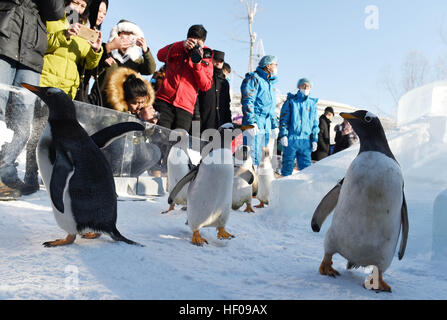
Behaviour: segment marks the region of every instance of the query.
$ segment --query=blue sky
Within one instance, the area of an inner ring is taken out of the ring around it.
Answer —
[[[279,62],[279,81],[277,86],[282,94],[296,90],[297,80],[301,77],[309,77],[313,83],[312,95],[323,99],[332,100],[374,110],[376,104],[389,113],[394,107],[393,102],[380,83],[384,68],[389,65],[398,77],[403,60],[409,51],[418,50],[425,55],[430,62],[434,62],[438,57],[447,55],[447,45],[442,42],[440,32],[443,23],[447,35],[447,0],[412,1],[396,0],[315,0],[311,1],[287,0],[257,0],[260,8],[254,24],[254,30],[263,41],[266,54],[277,55]],[[238,0],[178,0],[158,1],[136,0],[129,1],[111,0],[109,11],[103,26],[104,38],[108,40],[108,35],[113,25],[123,18],[137,23],[145,33],[148,44],[154,55],[165,45],[185,38],[189,26],[200,23],[208,30],[207,46],[226,52],[226,59],[237,73],[244,75],[248,67],[248,44],[237,40],[248,40],[247,20],[241,19],[247,15],[245,5]],[[371,4],[379,9],[379,30],[367,30],[364,23],[368,16],[364,9]],[[233,90],[239,90],[241,80],[234,75]]]

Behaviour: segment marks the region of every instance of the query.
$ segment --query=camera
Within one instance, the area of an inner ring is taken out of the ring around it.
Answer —
[[[200,50],[200,45],[196,44],[190,51],[189,53],[191,60],[194,64],[200,63],[202,59],[202,56]]]

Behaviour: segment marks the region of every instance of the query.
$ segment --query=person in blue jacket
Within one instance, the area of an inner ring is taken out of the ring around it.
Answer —
[[[311,86],[310,80],[304,78],[299,80],[298,85],[299,92],[295,95],[289,93],[288,97],[281,110],[280,123],[280,141],[283,147],[282,166],[282,176],[288,176],[293,173],[295,157],[297,159],[299,171],[311,166],[311,153],[316,151],[318,145],[319,121],[317,110],[318,99],[309,97]]]
[[[277,58],[268,54],[261,59],[255,72],[248,73],[241,85],[241,99],[243,115],[242,126],[253,125],[253,129],[247,130],[244,136],[244,144],[250,146],[252,153],[252,157],[255,165],[258,165],[261,158],[261,154],[262,148],[266,146],[271,138],[276,140],[279,132],[279,126],[275,111],[276,109],[276,95],[274,86],[277,81]]]

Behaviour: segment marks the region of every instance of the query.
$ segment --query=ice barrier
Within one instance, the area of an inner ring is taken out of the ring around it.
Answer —
[[[426,115],[447,117],[447,81],[438,81],[415,89],[402,96],[399,102],[397,116],[397,120],[398,126],[412,122]]]
[[[433,232],[432,259],[436,260],[443,259],[447,259],[447,189],[438,195],[436,199],[434,204],[433,215]]]
[[[115,177],[137,177],[145,173],[155,177],[166,176],[167,167],[166,160],[171,147],[179,142],[180,137],[177,132],[142,121],[129,113],[121,112],[80,102],[74,101],[78,121],[90,135],[106,127],[117,123],[130,121],[139,122],[147,129],[143,132],[131,132],[113,142],[102,151],[111,165]],[[0,146],[11,140],[12,131],[6,128],[5,113],[14,108],[10,98],[13,94],[25,101],[34,100],[35,95],[23,88],[0,84],[0,133]],[[194,137],[188,136],[187,148],[194,164],[200,162],[200,151],[206,142]],[[35,105],[30,103],[26,107],[32,111]]]

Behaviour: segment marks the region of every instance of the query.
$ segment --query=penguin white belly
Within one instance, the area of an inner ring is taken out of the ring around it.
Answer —
[[[171,192],[172,190],[182,178],[188,174],[190,170],[188,164],[190,159],[182,149],[176,147],[172,147],[169,153],[167,160],[168,176],[169,186],[168,191]],[[180,191],[175,198],[174,201],[175,204],[183,205],[187,205],[187,192],[189,184],[186,184]]]
[[[188,220],[188,224],[194,232],[203,227],[224,227],[228,219],[231,207],[232,201],[233,177],[234,171],[231,151],[227,149],[218,149],[213,151],[203,160],[201,164],[195,180],[190,183],[187,200],[188,204],[187,210]],[[212,155],[216,159],[216,163],[212,163],[208,158]],[[221,157],[225,157],[225,164],[218,161]]]
[[[400,168],[396,161],[378,152],[362,152],[353,162],[347,172],[335,211],[332,223],[325,240],[325,248],[327,253],[339,253],[351,262],[359,266],[376,265],[383,273],[390,265],[396,249],[401,225],[401,209],[403,198],[403,179]]]
[[[257,199],[263,202],[268,204],[269,202],[270,192],[272,183],[275,179],[273,169],[271,165],[269,166],[263,167],[259,167],[258,170],[258,188]]]
[[[251,205],[252,193],[252,187],[247,181],[240,177],[234,177],[233,185],[232,198],[232,208],[233,210],[237,210],[243,206],[244,204]]]
[[[53,170],[53,166],[50,161],[49,154],[49,149],[52,142],[51,127],[48,123],[39,141],[37,148],[37,157],[38,167],[42,177],[45,186],[48,193],[50,192],[50,184]],[[74,219],[71,207],[71,199],[68,190],[68,184],[74,172],[73,170],[68,176],[64,190],[63,198],[64,208],[64,213],[59,212],[54,206],[52,202],[53,213],[58,226],[69,234],[76,234],[78,233],[75,220]]]

